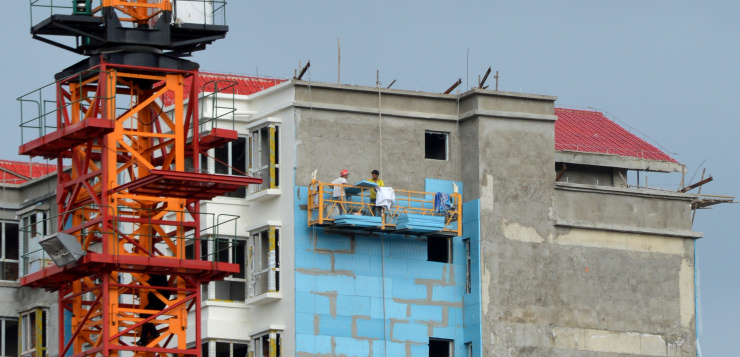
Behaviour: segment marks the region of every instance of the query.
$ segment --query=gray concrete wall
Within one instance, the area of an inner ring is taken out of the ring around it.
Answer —
[[[691,232],[690,207],[692,196],[658,191],[603,187],[596,187],[589,185],[559,183],[555,195],[555,206],[556,218],[558,222],[582,223],[596,227],[610,227],[649,232],[674,233],[678,234]]]
[[[481,201],[482,355],[573,356],[611,356],[626,355],[663,356],[694,355],[693,304],[693,240],[681,237],[692,236],[688,214],[690,198],[684,195],[650,194],[632,190],[582,185],[555,185],[553,111],[553,98],[539,97],[486,99],[490,94],[478,91],[463,100],[471,119],[465,118],[463,133],[476,139],[475,143],[466,140],[463,149],[466,158],[478,157],[478,162],[464,161],[462,173],[469,195],[477,180],[479,188],[477,195]],[[500,106],[476,107],[472,104],[496,103]],[[611,180],[613,173],[605,171],[604,178]]]
[[[296,83],[297,112],[296,117],[297,154],[296,185],[307,186],[311,179],[311,172],[318,170],[318,179],[325,182],[334,180],[342,169],[350,170],[350,183],[370,179],[372,169],[379,169],[386,186],[423,191],[425,178],[453,180],[459,177],[459,157],[458,124],[453,116],[457,111],[457,103],[448,96],[427,94],[414,96],[413,92],[382,90],[381,96],[371,88],[361,88],[352,86],[318,85],[305,86],[301,83]],[[448,132],[449,160],[445,161],[425,159],[425,130]]]

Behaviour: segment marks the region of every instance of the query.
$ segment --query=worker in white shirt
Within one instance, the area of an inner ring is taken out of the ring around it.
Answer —
[[[331,182],[332,188],[333,189],[332,198],[335,200],[345,201],[345,193],[344,186],[341,185],[347,185],[347,179],[349,176],[349,171],[345,169],[340,172],[340,177]],[[343,203],[338,205],[341,207],[342,214],[346,214],[346,209]],[[335,212],[336,207],[331,210]],[[333,216],[339,213],[332,213]]]
[[[344,201],[345,194],[344,187],[340,185],[346,185],[349,174],[348,170],[345,169],[340,172],[340,177],[331,182],[333,190],[332,198],[336,199],[338,198]]]

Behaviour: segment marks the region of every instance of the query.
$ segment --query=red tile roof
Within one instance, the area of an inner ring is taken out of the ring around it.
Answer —
[[[221,93],[229,94],[234,93],[240,95],[250,95],[279,84],[286,81],[282,79],[277,79],[256,77],[199,72],[196,82],[196,86],[199,92],[214,92],[214,89],[217,85]],[[172,105],[174,99],[170,91],[163,96],[165,106]],[[184,84],[184,92],[189,93],[193,81],[193,77],[188,77]]]
[[[55,171],[56,169],[56,165],[24,162],[4,160],[0,160],[0,183],[13,184],[19,184],[27,182],[27,178],[36,178],[44,176]]]
[[[609,154],[672,162],[677,164],[677,161],[650,144],[631,133],[604,116],[601,112],[556,108],[555,113],[558,118],[555,124],[555,150],[560,151],[573,151]]]

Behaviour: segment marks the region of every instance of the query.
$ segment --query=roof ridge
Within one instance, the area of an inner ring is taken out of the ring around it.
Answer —
[[[54,167],[57,165],[55,164],[47,164],[35,162],[18,161],[5,159],[0,159],[0,163],[20,164],[27,165],[25,164],[41,165],[50,167]]]
[[[222,77],[231,77],[243,79],[254,79],[274,81],[287,81],[284,79],[275,78],[267,77],[256,76],[242,75],[234,74],[220,73],[203,71],[199,71],[199,75],[206,75]]]
[[[576,109],[570,108],[556,107],[555,110],[567,111],[571,111],[589,113],[598,113],[602,115],[603,116],[605,116],[603,112],[596,110],[592,110]]]

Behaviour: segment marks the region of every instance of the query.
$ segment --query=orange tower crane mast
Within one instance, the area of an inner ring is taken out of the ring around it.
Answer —
[[[56,74],[56,125],[52,132],[24,143],[19,150],[21,154],[57,159],[56,235],[73,236],[85,254],[67,265],[56,265],[21,277],[21,285],[58,291],[59,326],[65,326],[65,315],[71,315],[71,332],[60,328],[59,356],[172,354],[200,356],[200,313],[202,284],[239,272],[239,264],[220,263],[202,251],[200,202],[262,180],[244,176],[217,175],[199,172],[198,154],[237,138],[236,131],[217,129],[202,137],[199,128],[197,87],[193,84],[185,92],[184,82],[198,78],[198,64],[180,58],[224,36],[229,29],[223,25],[183,23],[173,17],[176,11],[171,0],[102,0],[97,7],[91,0],[75,0],[71,13],[55,14],[30,28],[34,38],[86,56],[84,60]],[[70,36],[76,39],[74,46],[52,40],[48,36]],[[186,336],[189,330],[195,337],[195,344],[188,347]],[[202,1],[210,10],[218,1]],[[188,326],[188,314],[194,314],[193,326]],[[64,161],[72,163],[70,171],[65,171]],[[165,108],[164,102],[175,103]]]

